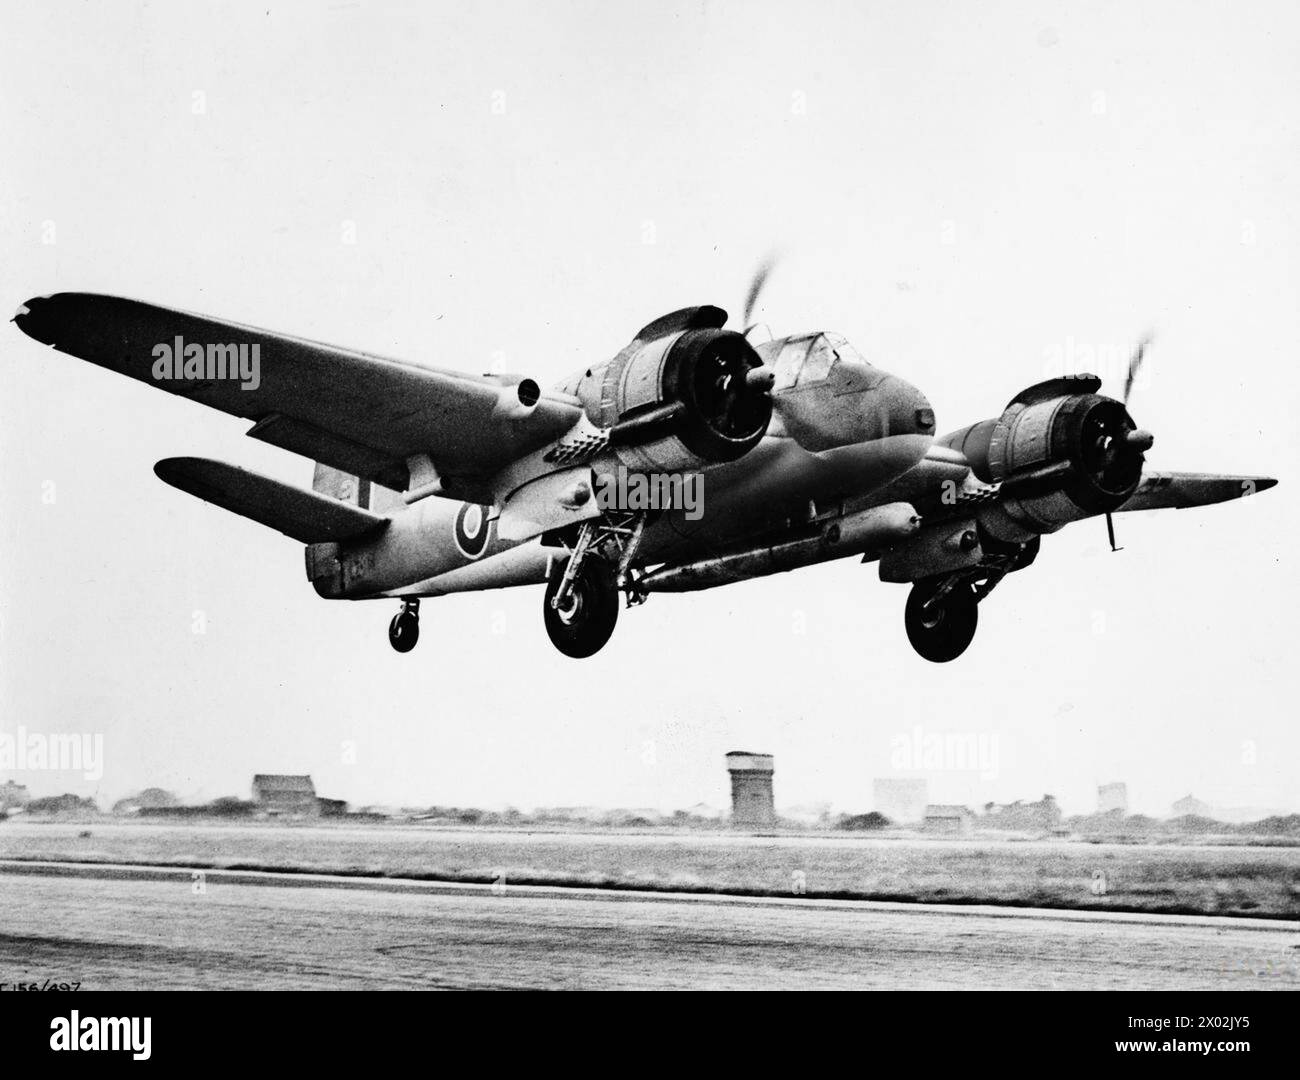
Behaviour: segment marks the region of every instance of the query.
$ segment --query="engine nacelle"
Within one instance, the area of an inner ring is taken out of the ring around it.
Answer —
[[[612,360],[583,386],[599,393],[584,396],[584,405],[592,422],[610,431],[610,447],[621,463],[631,469],[649,472],[682,471],[737,460],[760,442],[771,419],[770,378],[754,348],[741,334],[712,327],[695,327],[635,343]]]
[[[1038,534],[1054,532],[1071,522],[1117,509],[1131,497],[1140,482],[1145,451],[1152,437],[1137,430],[1123,403],[1095,393],[1102,383],[1093,375],[1048,381],[1025,391],[1011,402],[1000,417],[984,421],[945,436],[938,443],[963,453],[980,481],[1002,484],[1002,498],[978,515],[981,526],[1000,541],[1023,542]]]

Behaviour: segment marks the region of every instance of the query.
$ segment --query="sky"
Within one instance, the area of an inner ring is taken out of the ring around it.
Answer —
[[[1299,810],[1300,731],[1295,722],[1298,461],[1300,16],[1289,3],[746,3],[92,4],[3,2],[9,32],[0,39],[0,306],[58,290],[110,292],[442,367],[523,372],[545,382],[612,356],[650,318],[691,303],[741,309],[749,275],[769,251],[780,255],[757,314],[778,335],[819,328],[844,333],[871,362],[923,388],[944,432],[997,413],[1022,388],[1067,368],[1089,370],[1151,330],[1156,340],[1130,409],[1156,439],[1149,466],[1280,476],[1276,491],[1225,506],[1119,517],[1120,554],[1110,554],[1100,519],[1046,538],[1035,566],[1006,580],[982,607],[977,640],[958,662],[935,667],[912,654],[901,625],[906,592],[852,559],[699,594],[658,596],[624,615],[610,644],[591,661],[568,661],[548,644],[535,587],[426,601],[418,649],[398,656],[385,638],[395,602],[323,602],[306,582],[299,544],[162,485],[151,466],[167,455],[213,456],[307,487],[311,462],[243,437],[247,424],[43,348],[7,323],[0,332],[0,732],[101,734],[104,775],[32,770],[13,776],[41,795],[70,790],[106,802],[153,784],[194,800],[247,792],[253,772],[311,772],[321,794],[364,805],[689,807],[727,804],[726,751],[774,753],[777,804],[869,810],[873,777],[927,776],[932,801],[981,803],[1054,794],[1069,812],[1092,810],[1099,782],[1126,780],[1133,810],[1161,814],[1188,792],[1216,806]],[[916,760],[915,747],[978,738],[984,761]],[[1098,372],[1118,394],[1123,372],[1110,359]]]

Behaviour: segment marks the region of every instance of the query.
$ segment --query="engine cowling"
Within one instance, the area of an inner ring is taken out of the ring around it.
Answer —
[[[1079,376],[1042,383],[1018,395],[997,419],[986,420],[944,437],[940,443],[964,454],[979,480],[1002,484],[1002,498],[979,515],[980,524],[997,539],[1021,543],[1038,534],[1053,532],[1076,520],[1116,510],[1133,495],[1141,479],[1145,449],[1151,445],[1151,436],[1138,430],[1123,403],[1096,393],[1102,383],[1094,376]]]
[[[641,471],[683,471],[736,460],[753,448],[763,437],[771,418],[770,380],[756,351],[741,334],[714,327],[694,327],[635,343],[606,365],[598,380],[599,395],[586,403],[590,420],[610,431],[610,447],[624,466]]]

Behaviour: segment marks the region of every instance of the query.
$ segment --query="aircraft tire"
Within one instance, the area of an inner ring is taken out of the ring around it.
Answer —
[[[619,612],[619,594],[610,565],[601,558],[589,558],[584,563],[573,583],[573,592],[567,610],[561,611],[552,607],[551,599],[558,592],[560,581],[558,577],[548,585],[544,600],[544,620],[549,639],[561,653],[572,658],[581,659],[593,655],[603,647],[613,633]]]
[[[419,623],[418,616],[412,611],[402,611],[393,617],[389,626],[389,639],[393,649],[400,653],[410,652],[418,642],[419,634]]]
[[[922,658],[935,663],[944,663],[955,659],[962,654],[973,640],[978,624],[978,603],[970,584],[958,584],[946,594],[936,611],[924,615],[921,608],[935,592],[937,584],[917,582],[913,587],[908,599],[905,612],[905,626],[908,638],[914,649]]]

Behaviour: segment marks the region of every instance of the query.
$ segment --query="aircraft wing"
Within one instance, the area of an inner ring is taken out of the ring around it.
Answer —
[[[1277,482],[1275,478],[1234,476],[1186,472],[1145,472],[1135,493],[1118,510],[1122,512],[1167,508],[1187,508],[1209,505],[1251,495],[1273,487]]]
[[[1004,497],[1002,485],[974,482],[968,461],[960,452],[944,446],[932,446],[914,469],[881,491],[873,494],[869,502],[874,505],[900,500],[912,502],[928,521],[963,516],[981,504]],[[1163,472],[1146,470],[1136,491],[1116,512],[1123,512],[1170,508],[1190,508],[1215,504],[1266,490],[1276,485],[1277,479],[1260,476],[1239,476],[1189,472]]]
[[[226,463],[195,457],[178,457],[160,460],[155,466],[156,475],[170,485],[220,507],[274,529],[303,543],[336,542],[355,538],[387,527],[389,519],[318,493],[294,487]]]
[[[426,455],[441,484],[441,493],[460,498],[483,493],[481,481],[512,461],[555,440],[576,422],[582,409],[564,395],[542,393],[534,406],[521,409],[514,385],[493,376],[480,377],[393,360],[123,298],[89,293],[62,293],[26,301],[13,319],[22,331],[55,349],[255,423],[249,435],[398,491],[411,487],[410,459]],[[158,346],[210,346],[258,345],[258,379],[155,377]],[[420,464],[421,483],[427,481],[427,466]]]

